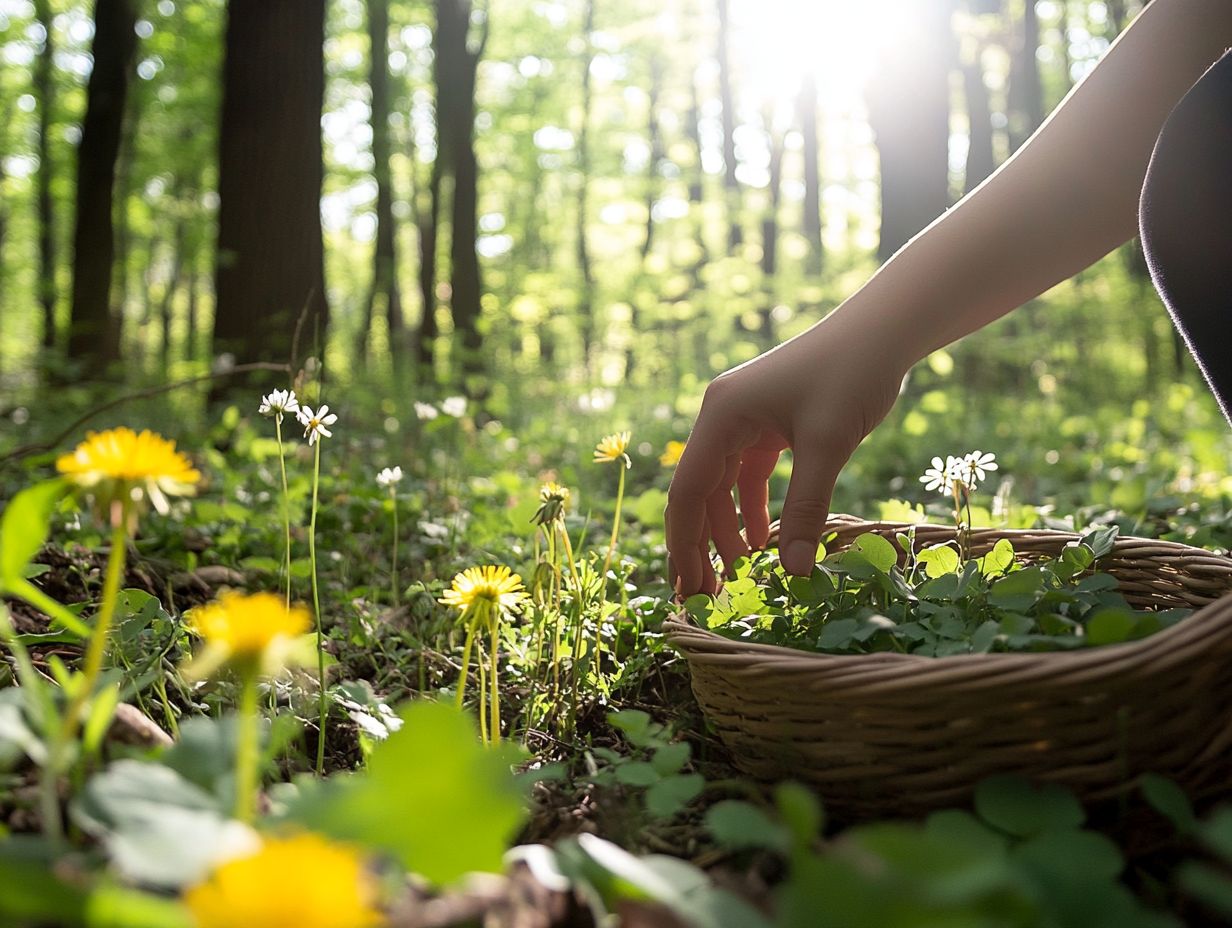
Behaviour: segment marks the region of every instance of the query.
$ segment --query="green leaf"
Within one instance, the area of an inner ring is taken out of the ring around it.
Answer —
[[[622,710],[608,714],[608,721],[613,727],[622,732],[631,743],[638,747],[644,747],[651,743],[663,727],[653,722],[649,714],[640,710]]]
[[[651,759],[651,764],[661,774],[666,776],[677,772],[689,761],[692,751],[691,745],[687,742],[682,741],[665,745],[657,749]]]
[[[116,868],[128,878],[147,885],[172,888],[203,878],[209,867],[241,835],[216,798],[165,765],[122,759],[91,779],[80,796],[69,807],[73,820],[82,830],[102,841]]]
[[[366,774],[336,778],[302,792],[289,811],[291,817],[335,837],[392,852],[409,872],[420,874],[435,884],[450,884],[470,871],[501,872],[508,843],[526,818],[524,786],[510,771],[518,751],[510,746],[493,749],[479,744],[473,719],[450,706],[425,700],[411,703],[400,711],[403,727],[373,749]]]
[[[818,647],[823,650],[843,648],[849,646],[853,636],[859,625],[858,619],[846,618],[827,622],[823,627],[818,640]]]
[[[693,799],[700,794],[705,785],[705,780],[701,775],[693,773],[665,777],[654,784],[646,791],[645,800],[648,812],[655,817],[668,818],[677,814]]]
[[[53,479],[23,489],[9,502],[0,520],[0,586],[7,586],[24,579],[25,569],[44,544],[50,532],[50,521],[56,505],[69,489],[67,483],[60,479]]]
[[[617,764],[613,773],[617,781],[625,785],[643,787],[648,787],[660,781],[663,777],[652,764],[641,761],[630,761]]]
[[[1215,911],[1232,919],[1232,880],[1222,871],[1208,864],[1191,861],[1186,861],[1180,867],[1177,874],[1178,882],[1184,891]]]
[[[25,713],[25,699],[28,693],[24,687],[0,688],[0,770],[10,769],[25,755],[40,766],[47,760],[47,748],[43,741],[28,725]]]
[[[1190,834],[1197,828],[1197,820],[1191,802],[1183,790],[1172,780],[1154,773],[1149,773],[1142,776],[1139,786],[1148,803],[1157,811],[1168,819],[1181,834]]]
[[[774,796],[776,805],[784,822],[791,832],[794,845],[799,848],[806,848],[819,836],[824,824],[824,813],[821,805],[814,794],[806,786],[789,780],[776,786]]]
[[[109,728],[120,699],[120,688],[118,684],[111,684],[102,687],[94,696],[90,704],[89,713],[82,730],[82,745],[85,752],[90,755],[98,750]]]
[[[858,553],[870,564],[882,572],[888,573],[898,562],[898,553],[893,544],[880,535],[872,533],[866,533],[857,537],[850,550]]]
[[[1012,544],[1007,538],[1001,538],[995,544],[991,550],[981,558],[978,559],[980,570],[985,576],[1007,573],[1014,564],[1015,552]]]
[[[1011,573],[995,581],[990,588],[988,599],[989,603],[998,608],[1013,610],[1024,610],[1032,606],[1044,588],[1044,579],[1042,571],[1036,566]]]
[[[735,800],[724,800],[711,807],[705,815],[705,826],[721,846],[735,850],[747,848],[762,848],[787,853],[791,845],[790,833],[786,826],[775,820],[759,807],[747,802]]]
[[[1087,642],[1092,645],[1104,645],[1124,642],[1132,637],[1138,620],[1132,612],[1118,609],[1101,609],[1091,616],[1087,624],[1086,631]]]
[[[1081,805],[1072,793],[1054,784],[1042,784],[1035,786],[1021,776],[996,776],[983,781],[976,788],[974,802],[976,811],[985,822],[1013,836],[1026,837],[1052,830],[1077,828],[1084,822],[1085,814]]]
[[[917,559],[925,568],[926,575],[931,579],[935,579],[944,575],[956,573],[960,564],[959,554],[947,543],[943,543],[930,546],[920,552]]]

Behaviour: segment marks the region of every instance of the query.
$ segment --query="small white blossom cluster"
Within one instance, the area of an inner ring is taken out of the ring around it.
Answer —
[[[441,401],[439,408],[433,404],[415,401],[413,405],[417,418],[422,421],[430,421],[437,418],[442,412],[446,417],[461,418],[467,413],[468,403],[465,396],[450,396]]]
[[[946,495],[951,495],[957,486],[962,486],[968,492],[973,492],[986,477],[988,472],[996,471],[998,467],[994,454],[976,450],[959,457],[948,455],[944,461],[939,457],[933,457],[931,465],[919,479],[925,486],[926,491],[939,491]]]
[[[376,479],[378,486],[388,489],[392,488],[402,481],[403,477],[403,472],[399,465],[392,468],[387,467],[383,469],[377,474]]]

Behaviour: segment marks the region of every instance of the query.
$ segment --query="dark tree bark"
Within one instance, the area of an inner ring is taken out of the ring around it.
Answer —
[[[716,0],[718,15],[717,56],[722,114],[724,170],[724,188],[729,220],[728,252],[733,253],[743,242],[743,229],[741,224],[742,202],[741,189],[736,172],[737,164],[735,148],[735,113],[729,54],[730,17],[728,0]]]
[[[72,298],[68,358],[84,362],[87,373],[98,375],[119,358],[119,345],[112,342],[111,289],[114,253],[113,194],[129,78],[136,49],[136,8],[132,0],[97,0],[95,7],[95,32],[92,45],[93,65],[88,84],[86,109],[78,152]]]
[[[439,333],[436,296],[437,276],[437,245],[445,155],[441,149],[438,134],[438,145],[426,192],[426,208],[417,207],[417,222],[419,253],[419,285],[422,308],[420,322],[414,345],[414,356],[417,375],[430,382],[434,379],[435,343]]]
[[[52,71],[55,50],[52,13],[49,0],[35,0],[35,17],[44,30],[44,42],[34,64],[33,85],[38,107],[37,152],[39,164],[36,181],[39,266],[38,271],[38,296],[43,316],[42,348],[51,352],[56,347],[56,288],[55,211],[51,190],[55,167],[50,154],[50,137],[55,99],[55,90]]]
[[[822,226],[821,217],[818,112],[818,95],[815,75],[811,71],[804,74],[798,100],[798,110],[803,143],[804,197],[802,207],[803,212],[801,228],[809,249],[806,259],[806,272],[814,275],[821,274],[824,258],[824,250],[821,235]]]
[[[579,276],[578,314],[582,337],[583,366],[589,363],[596,332],[594,305],[595,285],[587,235],[589,178],[590,172],[589,130],[591,113],[591,85],[590,70],[594,55],[591,39],[594,28],[595,0],[586,0],[583,15],[583,36],[585,48],[581,61],[581,107],[580,124],[576,142],[578,177],[575,242]]]
[[[390,79],[388,63],[388,39],[389,27],[388,0],[368,0],[368,29],[370,44],[370,71],[372,146],[377,194],[376,210],[377,224],[373,262],[373,278],[366,303],[365,318],[367,324],[359,334],[356,356],[362,359],[366,355],[368,330],[378,300],[383,300],[389,333],[390,351],[395,367],[399,367],[406,356],[406,335],[397,270],[396,225],[393,209],[392,177],[390,164],[391,150],[389,126],[390,102]]]
[[[451,293],[450,306],[458,341],[456,354],[466,390],[473,391],[472,378],[483,372],[482,341],[478,326],[482,285],[476,248],[478,167],[474,149],[475,81],[477,67],[487,36],[486,17],[478,46],[473,48],[469,39],[472,0],[436,0],[437,28],[434,38],[435,48],[434,67],[437,90],[438,159],[444,152],[454,182],[451,203],[451,234],[450,243]]]
[[[140,85],[134,83],[134,72],[130,69],[129,80],[132,91],[128,95],[120,148],[117,158],[113,217],[115,225],[115,253],[111,296],[111,344],[122,352],[126,311],[129,303],[131,271],[132,229],[128,206],[133,195],[133,165],[137,155],[138,132],[142,116],[142,95]]]
[[[659,193],[659,175],[660,165],[666,154],[658,117],[658,109],[664,74],[663,62],[657,53],[652,52],[650,63],[650,80],[648,91],[647,135],[649,154],[645,180],[645,203],[647,214],[645,231],[641,252],[641,256],[643,260],[649,255],[653,247],[655,224],[653,213],[655,204]]]
[[[323,172],[320,121],[324,87],[323,55],[325,0],[229,0],[220,138],[218,244],[213,352],[232,352],[238,360],[299,361],[291,357],[298,320],[305,312],[302,344],[323,344],[328,315],[319,206]]]
[[[1042,86],[1036,53],[1039,46],[1039,25],[1034,0],[1023,0],[1021,7],[1023,14],[1018,29],[1012,54],[1007,104],[1008,114],[1008,132],[1011,152],[1017,150],[1041,124],[1043,120]]]
[[[883,61],[868,92],[869,121],[874,131],[881,164],[881,231],[877,258],[886,260],[920,230],[944,211],[948,203],[949,75],[951,60],[950,1],[910,5],[896,14],[910,19],[902,31],[916,39],[901,46]]]
[[[982,61],[982,47],[976,46],[973,61],[965,62],[962,67],[965,103],[969,126],[968,143],[964,182],[964,193],[969,192],[994,171],[995,163],[989,94],[984,77]]]

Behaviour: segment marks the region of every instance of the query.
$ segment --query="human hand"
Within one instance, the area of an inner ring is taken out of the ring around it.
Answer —
[[[886,416],[896,397],[908,364],[893,360],[894,353],[867,330],[835,314],[800,336],[716,378],[707,389],[698,417],[672,479],[665,516],[670,578],[679,595],[716,591],[717,581],[709,555],[712,540],[727,570],[737,558],[766,545],[769,539],[768,482],[783,449],[793,451],[792,472],[781,518],[779,540],[782,565],[790,574],[807,575],[812,569],[837,475],[864,437]],[[731,491],[734,487],[739,493],[740,515]]]

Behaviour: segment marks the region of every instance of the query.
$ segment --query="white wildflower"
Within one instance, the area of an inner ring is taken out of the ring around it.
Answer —
[[[276,417],[280,424],[284,415],[297,414],[300,408],[297,398],[293,390],[274,390],[269,394],[263,397],[259,406],[258,412],[262,415],[269,417]]]
[[[430,421],[438,417],[439,411],[435,406],[429,403],[424,403],[416,400],[413,405],[417,418],[422,421]]]
[[[932,458],[931,467],[925,470],[924,474],[919,479],[925,486],[925,491],[932,491],[936,490],[948,495],[952,492],[955,483],[961,482],[961,476],[957,470],[957,465],[961,464],[961,460],[949,455],[944,462],[938,455]]]
[[[376,481],[379,486],[383,488],[392,488],[403,480],[403,472],[399,465],[392,468],[386,467],[379,472],[376,477]]]
[[[300,406],[297,415],[299,422],[304,428],[304,437],[308,438],[309,445],[313,445],[321,437],[332,438],[332,434],[327,427],[336,422],[338,418],[336,414],[329,413],[329,405],[322,405],[316,413],[308,406]]]
[[[440,407],[442,412],[449,417],[460,418],[466,414],[467,408],[467,399],[463,396],[452,396],[443,400]]]
[[[998,467],[993,453],[985,453],[979,450],[974,450],[963,457],[963,467],[969,479],[969,484],[973,489],[976,483],[984,480],[987,472],[996,471]]]

